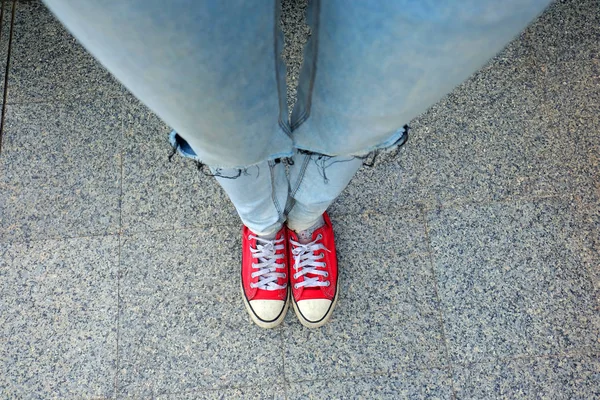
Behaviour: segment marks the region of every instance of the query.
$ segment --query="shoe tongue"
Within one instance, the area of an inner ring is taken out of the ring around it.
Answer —
[[[321,216],[317,222],[314,225],[307,229],[299,232],[296,232],[298,236],[298,241],[303,244],[306,244],[312,241],[313,233],[318,229],[324,225],[324,220],[322,216]]]

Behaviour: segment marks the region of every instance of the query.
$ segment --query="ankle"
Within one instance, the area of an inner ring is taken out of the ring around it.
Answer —
[[[274,239],[281,230],[283,226],[283,224],[279,224],[279,225],[264,231],[256,231],[252,229],[249,226],[248,228],[252,234],[263,239]]]
[[[316,219],[311,221],[298,221],[288,220],[287,224],[288,228],[292,230],[297,233],[307,230],[314,230],[319,228],[325,224],[323,214]]]

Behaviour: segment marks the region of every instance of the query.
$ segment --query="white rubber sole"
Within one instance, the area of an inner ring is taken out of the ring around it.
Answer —
[[[290,292],[288,289],[288,292],[285,303],[284,308],[280,315],[276,320],[268,322],[263,321],[256,316],[252,310],[248,301],[244,293],[243,284],[240,284],[242,297],[245,307],[253,322],[260,327],[266,329],[271,329],[276,327],[282,323],[287,313],[289,307],[290,299]]]
[[[296,315],[302,325],[308,328],[318,328],[328,323],[330,319],[337,304],[338,298],[338,294],[340,286],[339,283],[339,279],[336,287],[336,291],[333,302],[327,313],[324,318],[317,322],[312,322],[305,319],[300,312],[297,305],[295,300],[292,297],[291,301]]]

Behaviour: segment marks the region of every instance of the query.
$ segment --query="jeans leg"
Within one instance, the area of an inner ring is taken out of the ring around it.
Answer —
[[[363,160],[352,156],[346,157],[342,156],[332,157],[316,154],[310,154],[296,153],[293,158],[294,163],[290,167],[290,184],[291,208],[288,213],[287,224],[292,230],[299,231],[311,227],[345,188],[362,164]]]
[[[285,67],[279,58],[282,43],[281,34],[277,28],[280,8],[279,0],[256,1],[252,0],[131,0],[106,2],[94,0],[44,0],[57,17],[96,58],[139,99],[176,131],[192,148],[198,160],[207,165],[233,168],[253,165],[265,160],[291,156],[293,147],[287,122],[287,104],[285,100]]]
[[[376,149],[393,145],[401,138],[403,126],[423,112],[479,68],[499,51],[543,9],[551,0],[376,0],[312,0],[307,11],[307,21],[313,31],[308,43],[298,91],[298,100],[293,110],[291,123],[296,148],[328,155],[362,155]]]
[[[45,0],[46,4],[84,46],[137,97],[175,130],[170,137],[173,147],[183,155],[210,166],[213,173],[234,204],[243,222],[256,234],[266,234],[282,226],[288,194],[288,185],[284,165],[274,160],[291,156],[293,147],[289,132],[285,82],[285,65],[279,57],[283,46],[283,36],[278,23],[281,11],[280,1],[226,0],[129,0],[106,3],[93,0]]]
[[[276,232],[280,229],[285,220],[284,212],[288,198],[288,181],[284,163],[277,161],[265,161],[244,169],[210,168],[217,181],[225,191],[234,205],[243,223],[254,233],[260,235],[265,235]]]

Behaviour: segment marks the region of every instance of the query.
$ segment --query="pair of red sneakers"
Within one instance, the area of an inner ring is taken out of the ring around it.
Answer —
[[[337,300],[337,283],[338,277],[336,252],[332,224],[326,212],[323,216],[324,224],[312,232],[312,237],[301,237],[295,232],[285,226],[277,233],[274,239],[264,239],[253,234],[247,227],[243,226],[241,283],[244,302],[253,321],[262,328],[272,328],[280,324],[284,319],[291,299],[297,317],[304,326],[314,328],[324,325],[330,318]]]

